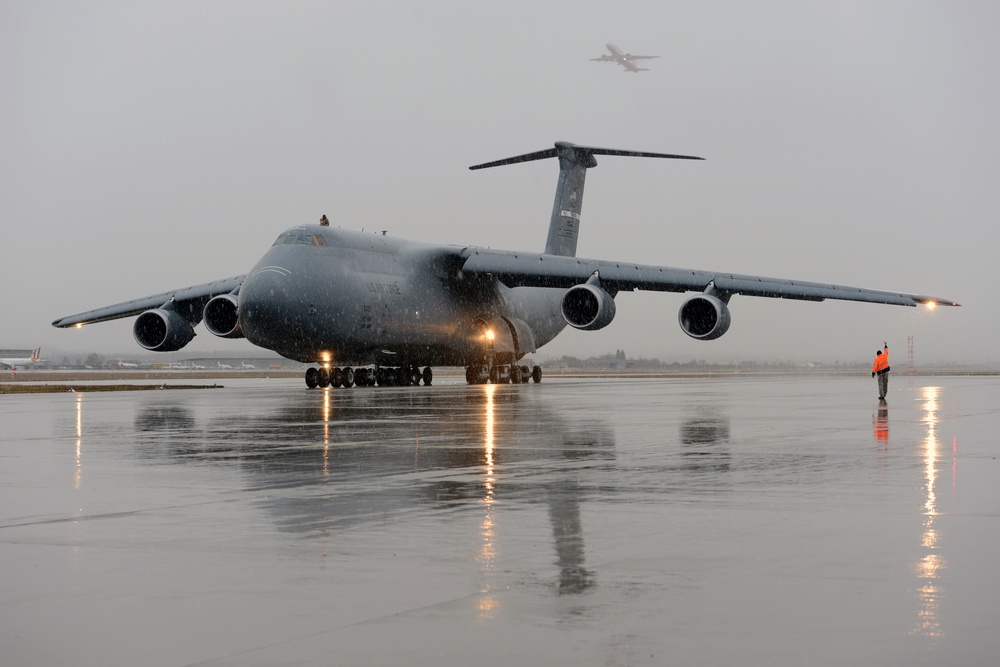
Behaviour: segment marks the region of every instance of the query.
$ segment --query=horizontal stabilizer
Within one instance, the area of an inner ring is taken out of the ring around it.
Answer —
[[[704,158],[694,156],[637,151],[583,146],[572,144],[568,142],[557,142],[554,148],[544,150],[471,166],[469,170],[473,170],[556,157],[559,153],[559,149],[571,149],[578,159],[588,155],[599,155],[645,157],[658,158],[697,160],[703,160]]]

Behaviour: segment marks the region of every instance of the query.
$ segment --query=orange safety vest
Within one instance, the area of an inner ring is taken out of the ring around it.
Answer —
[[[873,362],[872,373],[881,374],[890,371],[887,348],[885,348],[882,353],[876,356]]]

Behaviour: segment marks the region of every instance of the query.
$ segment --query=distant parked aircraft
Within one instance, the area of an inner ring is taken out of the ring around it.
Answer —
[[[12,370],[17,370],[18,367],[29,366],[40,361],[42,361],[40,357],[40,347],[34,349],[29,357],[10,357],[0,359],[0,368]]]
[[[254,365],[245,363],[246,362],[241,362],[243,371],[244,370],[255,370],[256,367]]]
[[[634,55],[623,52],[619,47],[610,42],[605,45],[610,52],[610,55],[606,54],[598,58],[591,59],[592,61],[609,62],[615,62],[621,65],[626,71],[636,73],[640,71],[648,71],[648,68],[640,68],[632,61],[658,58],[661,56]]]
[[[219,370],[232,370],[232,366],[227,364],[222,364],[221,362],[217,362]]]

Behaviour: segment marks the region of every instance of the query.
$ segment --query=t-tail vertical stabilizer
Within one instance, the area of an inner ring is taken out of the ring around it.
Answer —
[[[559,158],[560,169],[545,250],[546,254],[572,257],[576,255],[586,170],[598,166],[594,155],[608,155],[699,160],[704,159],[699,157],[581,146],[566,142],[556,142],[554,148],[472,166],[472,170],[555,157]]]

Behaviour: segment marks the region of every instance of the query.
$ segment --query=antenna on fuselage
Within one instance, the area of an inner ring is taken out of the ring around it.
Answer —
[[[594,155],[605,155],[700,160],[704,158],[692,156],[580,146],[567,142],[556,142],[554,148],[472,166],[469,170],[474,170],[555,157],[559,157],[560,171],[545,249],[546,254],[576,257],[576,252],[586,170],[598,166]]]

